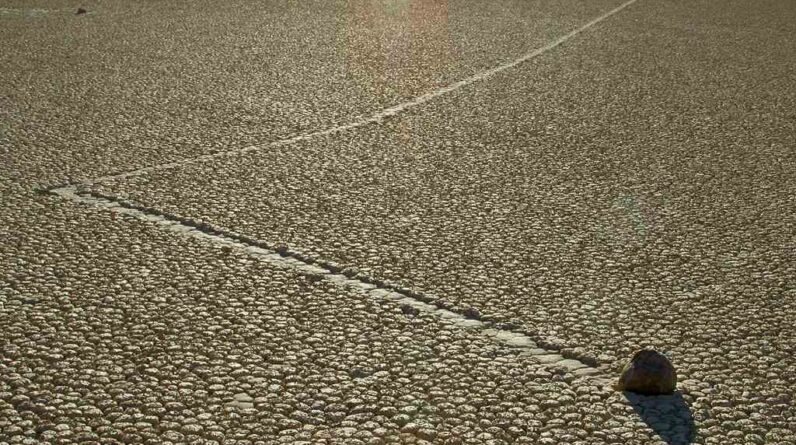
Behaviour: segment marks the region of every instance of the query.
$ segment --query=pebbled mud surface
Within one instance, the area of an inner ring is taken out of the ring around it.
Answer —
[[[620,4],[616,2],[271,2],[261,5],[238,2],[86,2],[81,16],[57,1],[5,2],[0,12],[0,107],[0,443],[458,443],[789,444],[795,442],[795,295],[796,96],[792,83],[796,11],[788,1],[671,2],[640,0],[575,37],[514,67],[434,95],[436,91],[544,47]],[[604,383],[641,346],[665,350],[679,371],[678,392],[668,398],[615,393]]]

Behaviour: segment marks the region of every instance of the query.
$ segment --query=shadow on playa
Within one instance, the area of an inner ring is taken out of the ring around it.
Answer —
[[[627,391],[623,393],[625,397],[646,424],[664,441],[670,445],[687,445],[693,442],[696,435],[696,429],[691,411],[681,393],[677,391],[670,395],[657,395],[653,396],[641,395]]]

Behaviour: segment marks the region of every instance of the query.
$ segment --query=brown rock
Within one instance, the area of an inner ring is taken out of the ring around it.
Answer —
[[[675,390],[677,379],[676,372],[672,364],[666,356],[654,350],[639,350],[633,357],[623,370],[615,388],[620,391],[629,391],[647,395],[670,394]]]

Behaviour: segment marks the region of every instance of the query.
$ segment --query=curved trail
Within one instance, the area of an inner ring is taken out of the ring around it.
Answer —
[[[280,140],[258,144],[180,160],[103,176],[82,182],[85,185],[139,176],[151,172],[204,162],[216,159],[229,157],[273,147],[288,145],[322,136],[333,134],[365,126],[399,114],[409,109],[423,104],[438,97],[457,90],[461,88],[486,79],[537,57],[554,49],[633,4],[639,0],[629,0],[562,36],[513,60],[495,67],[475,74],[469,77],[419,96],[402,103],[380,110],[368,117],[333,127]],[[75,184],[62,184],[48,189],[52,190],[56,188]]]

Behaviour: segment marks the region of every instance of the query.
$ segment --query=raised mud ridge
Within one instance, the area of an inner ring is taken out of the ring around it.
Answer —
[[[87,205],[152,223],[187,237],[197,238],[224,248],[241,250],[255,258],[266,263],[330,281],[339,286],[357,290],[370,296],[399,306],[406,312],[431,314],[463,328],[475,330],[499,344],[518,349],[520,355],[533,356],[544,365],[553,368],[563,368],[579,378],[589,378],[601,385],[611,384],[607,371],[592,359],[575,356],[539,336],[517,330],[498,322],[486,319],[476,311],[470,310],[460,313],[447,309],[445,302],[433,299],[415,290],[411,290],[389,282],[382,281],[282,246],[277,246],[240,234],[136,204],[91,192],[82,192],[74,185],[47,190],[46,192],[77,203]]]

